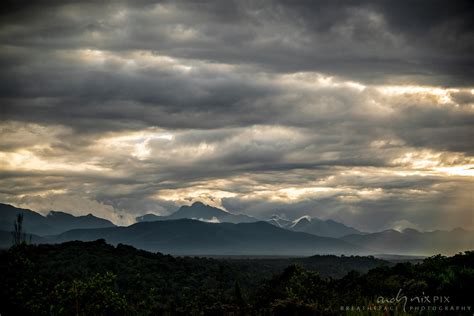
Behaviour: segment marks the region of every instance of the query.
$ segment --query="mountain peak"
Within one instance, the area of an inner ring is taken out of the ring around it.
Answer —
[[[312,218],[308,215],[303,215],[305,216],[302,216],[294,221],[296,223],[302,221],[311,222]]]
[[[138,222],[157,221],[183,219],[193,219],[205,222],[229,222],[233,223],[248,222],[255,222],[257,219],[244,214],[234,214],[213,206],[204,204],[204,203],[197,201],[190,205],[184,205],[182,206],[172,214],[165,216],[159,216],[151,214],[147,214],[136,218],[137,223]]]
[[[191,206],[192,207],[197,207],[210,206],[208,205],[207,205],[199,201],[194,202]]]
[[[407,234],[421,233],[417,230],[412,228],[406,228],[402,230],[402,233]]]
[[[218,218],[225,215],[229,214],[229,213],[221,209],[212,206],[206,205],[201,202],[195,202],[190,206],[185,206],[187,205],[182,206],[174,213],[167,217],[170,219],[187,218],[194,219],[202,219],[209,220],[214,217]]]
[[[0,221],[0,230],[10,230],[11,224],[19,212],[24,215],[24,223],[25,231],[32,234],[41,235],[51,235],[64,232],[73,229],[81,229],[96,228],[111,227],[116,226],[108,220],[90,214],[86,216],[76,216],[67,212],[51,210],[46,216],[28,209],[23,209],[8,205],[0,204],[0,210],[2,213],[2,221]]]
[[[310,216],[306,215],[305,215],[293,221],[293,224],[289,227],[296,230],[302,229],[306,226],[310,224],[311,220],[312,220]]]
[[[397,235],[402,233],[401,232],[397,230],[393,229],[387,229],[382,231],[379,233],[384,234],[393,234]]]
[[[46,216],[47,217],[69,217],[74,217],[73,215],[65,212],[60,211],[56,211],[50,210]]]
[[[56,211],[50,210],[46,216],[46,217],[52,219],[65,219],[72,220],[76,219],[85,218],[91,219],[106,220],[96,216],[91,213],[89,213],[86,215],[82,215],[76,216],[72,214],[65,212],[60,211]]]
[[[280,215],[276,214],[272,214],[270,218],[266,221],[278,227],[288,227],[288,226],[293,224],[293,222],[291,221],[285,216]]]
[[[339,238],[340,237],[351,234],[356,234],[360,233],[360,231],[333,220],[322,220],[318,218],[313,218],[307,215],[301,217],[294,221],[292,226],[288,227],[292,230],[309,233],[318,236]]]

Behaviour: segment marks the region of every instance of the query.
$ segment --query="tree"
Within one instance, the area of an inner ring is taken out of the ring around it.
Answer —
[[[26,242],[27,235],[24,231],[23,224],[23,220],[24,216],[23,213],[18,213],[14,222],[14,229],[12,232],[13,241],[13,245],[16,246],[23,244],[27,243]],[[30,242],[31,240],[31,235],[30,237]]]
[[[119,293],[116,284],[116,275],[107,271],[105,274],[96,274],[90,278],[80,279],[76,279],[71,282],[61,282],[55,286],[52,296],[52,301],[55,303],[51,305],[50,313],[54,315],[74,315],[78,316],[87,315],[125,315],[130,314],[129,308],[125,297]]]

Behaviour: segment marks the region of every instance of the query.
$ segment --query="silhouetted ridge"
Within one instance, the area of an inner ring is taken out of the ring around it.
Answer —
[[[78,240],[89,241],[104,237],[109,243],[116,244],[121,243],[131,245],[145,250],[176,254],[217,254],[276,255],[328,253],[356,253],[363,250],[348,243],[337,239],[319,237],[304,233],[289,231],[264,222],[242,223],[237,224],[227,223],[216,224],[187,219],[172,220],[137,223],[127,227],[119,227],[99,229],[87,229],[73,230],[59,235],[55,241],[60,242],[71,240]]]
[[[182,206],[175,212],[166,216],[159,216],[152,214],[147,214],[136,218],[136,222],[153,221],[157,221],[181,219],[183,218],[194,219],[204,221],[238,223],[245,222],[245,223],[258,221],[257,219],[247,215],[241,214],[234,214],[212,206],[207,205],[201,202],[195,202],[190,206]]]
[[[0,203],[0,230],[9,231],[13,228],[13,222],[18,213],[23,213],[24,217],[23,223],[25,231],[30,234],[34,234],[42,236],[58,234],[72,229],[87,228],[96,228],[111,227],[115,226],[113,223],[105,219],[99,218],[91,214],[84,216],[75,216],[68,213],[57,211],[50,211],[48,215],[44,216],[31,210],[27,209],[17,208],[11,205]]]

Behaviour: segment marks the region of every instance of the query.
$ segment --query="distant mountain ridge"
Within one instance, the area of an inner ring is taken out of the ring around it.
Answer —
[[[320,236],[339,238],[347,235],[354,234],[361,234],[362,232],[356,229],[335,221],[333,220],[323,220],[316,218],[312,218],[308,216],[305,216],[292,223],[292,225],[288,228],[294,231],[304,232]]]
[[[311,217],[306,215],[299,218],[293,221],[281,217],[277,215],[273,215],[267,222],[279,227],[285,228],[294,231],[303,232],[311,234],[318,236],[326,237],[339,238],[347,235],[354,234],[362,234],[362,232],[352,227],[347,226],[341,223],[337,222],[333,220],[323,220],[316,218]]]
[[[369,248],[379,253],[392,254],[419,255],[431,255],[439,253],[447,255],[451,255],[468,250],[474,250],[474,231],[465,230],[461,228],[457,228],[450,231],[442,231],[440,230],[428,232],[422,232],[408,228],[401,232],[392,229],[379,232],[361,235],[359,234],[348,235],[341,238],[341,239],[363,247]]]
[[[137,223],[138,222],[170,220],[181,219],[193,219],[210,222],[231,223],[247,223],[260,221],[258,219],[247,215],[231,213],[218,208],[203,204],[202,202],[196,202],[189,206],[182,206],[175,212],[166,216],[162,216],[151,214],[147,214],[136,218]]]
[[[258,219],[248,215],[231,213],[218,208],[203,204],[202,202],[196,202],[189,206],[182,206],[175,212],[166,216],[162,216],[151,214],[147,214],[142,216],[136,217],[136,222],[156,221],[180,219],[195,219],[208,222],[248,223],[260,221]],[[278,227],[294,231],[309,233],[317,236],[337,238],[351,234],[360,234],[361,232],[356,229],[337,222],[332,220],[321,220],[317,218],[312,218],[308,216],[304,216],[294,221],[289,220],[274,214],[267,222]]]
[[[276,227],[286,228],[292,224],[292,221],[278,215],[273,215],[266,221],[273,225],[278,226]]]
[[[55,237],[51,242],[62,242],[74,240],[89,241],[104,238],[108,243],[115,244],[121,243],[131,245],[138,248],[150,251],[156,251],[178,255],[303,255],[326,254],[352,254],[369,252],[362,248],[353,245],[348,242],[333,238],[320,237],[309,234],[282,229],[265,222],[241,223],[237,224],[229,223],[208,223],[196,220],[186,219],[160,221],[142,222],[125,227],[117,227],[97,229],[82,229],[69,231]]]
[[[28,209],[17,208],[11,205],[0,203],[0,231],[11,231],[17,214],[22,213],[24,217],[24,228],[27,233],[39,235],[43,236],[48,235],[55,235],[72,229],[89,228],[95,228],[114,227],[115,225],[111,222],[105,219],[99,218],[91,214],[83,216],[74,216],[68,213],[63,212],[51,211],[46,217],[38,213]]]
[[[197,202],[190,206],[184,206],[169,216],[146,215],[141,222],[125,227],[118,227],[109,221],[90,215],[76,217],[68,213],[52,211],[46,216],[27,209],[23,209],[0,203],[0,248],[11,246],[11,232],[16,215],[22,212],[24,216],[24,227],[27,234],[32,234],[32,243],[54,243],[73,240],[81,240],[85,241],[105,238],[111,243],[125,243],[145,250],[165,252],[175,254],[202,255],[300,255],[323,254],[385,254],[427,256],[440,253],[447,255],[474,249],[474,232],[459,228],[448,231],[421,232],[414,229],[406,229],[401,232],[394,230],[387,230],[375,233],[362,233],[357,230],[331,220],[324,221],[306,216],[292,221],[275,215],[267,221],[259,221],[255,218],[246,215],[230,213],[220,209]],[[239,223],[246,219],[248,223]],[[331,235],[325,238],[324,234]]]

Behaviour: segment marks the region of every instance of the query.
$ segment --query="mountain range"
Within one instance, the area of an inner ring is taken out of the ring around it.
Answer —
[[[60,234],[53,239],[54,243],[74,240],[89,241],[105,238],[108,243],[114,244],[123,243],[142,249],[178,255],[182,254],[193,255],[298,255],[325,254],[352,254],[364,252],[362,247],[355,246],[345,241],[333,238],[320,237],[305,233],[295,232],[276,227],[266,222],[241,223],[237,224],[231,223],[209,223],[201,221],[188,219],[145,222],[138,223],[125,227],[117,227],[97,229],[85,229],[73,230]]]
[[[244,214],[236,214],[222,210],[222,209],[206,205],[200,202],[196,202],[189,206],[182,206],[175,212],[170,215],[165,216],[161,216],[153,214],[147,214],[136,218],[137,222],[168,220],[181,219],[194,219],[207,222],[222,223],[247,223],[260,221],[263,220]],[[304,232],[318,236],[338,238],[350,234],[360,234],[361,232],[353,228],[332,220],[321,220],[317,218],[312,218],[308,216],[304,216],[293,221],[288,220],[275,215],[266,221],[272,225],[294,231]]]
[[[356,229],[335,221],[333,220],[322,220],[317,218],[313,218],[308,216],[304,216],[292,221],[282,218],[278,216],[273,216],[267,221],[270,223],[279,227],[285,228],[293,231],[304,232],[319,236],[338,238],[348,235],[353,234],[362,234],[362,232]]]
[[[137,218],[137,223],[124,227],[116,226],[109,221],[91,215],[81,216],[74,216],[67,213],[52,211],[46,216],[27,209],[21,209],[5,204],[0,204],[0,247],[8,247],[11,243],[11,232],[16,214],[24,213],[24,230],[32,236],[32,243],[55,243],[74,240],[90,241],[103,238],[113,244],[127,244],[146,250],[182,255],[298,255],[325,254],[384,254],[413,255],[454,254],[462,251],[474,249],[474,232],[459,228],[449,231],[420,232],[409,228],[403,231],[387,230],[374,233],[364,233],[343,224],[330,220],[322,220],[305,216],[292,221],[274,215],[265,222],[244,214],[235,214],[197,202],[189,206],[183,206],[171,215],[163,216],[148,214]]]
[[[421,232],[417,230],[408,228],[400,232],[396,230],[387,230],[380,232],[365,235],[357,234],[348,235],[341,238],[341,239],[362,247],[371,249],[373,251],[380,253],[402,254],[409,255],[431,255],[439,253],[447,255],[453,255],[465,250],[474,250],[474,232],[460,228],[457,228],[450,231],[443,231],[439,230],[426,232]]]
[[[247,215],[231,213],[218,208],[203,204],[202,202],[196,202],[189,206],[182,206],[175,212],[170,215],[165,216],[161,216],[153,214],[147,214],[136,218],[137,223],[138,222],[184,219],[194,219],[207,222],[222,223],[226,222],[229,223],[247,223],[260,221],[258,219]]]
[[[83,216],[74,216],[68,213],[55,211],[51,211],[45,216],[28,209],[17,208],[11,205],[0,203],[0,230],[5,231],[11,231],[17,214],[22,213],[24,218],[24,228],[26,232],[42,236],[49,235],[55,235],[72,229],[89,228],[95,228],[114,227],[115,225],[111,222],[105,219],[99,218],[91,214]]]

